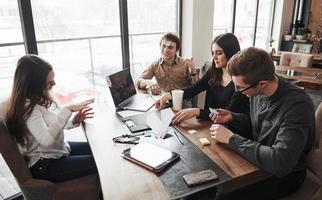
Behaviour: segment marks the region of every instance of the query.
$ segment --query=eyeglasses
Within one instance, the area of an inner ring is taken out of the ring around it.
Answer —
[[[235,86],[236,91],[242,93],[258,85],[259,82],[255,83],[243,89],[242,90],[239,86]]]

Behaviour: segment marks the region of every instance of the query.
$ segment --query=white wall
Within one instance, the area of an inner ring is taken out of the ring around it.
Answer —
[[[211,44],[213,32],[212,28],[213,26],[213,0],[182,0],[183,5],[182,14],[182,56],[187,58],[193,57],[195,63],[197,67],[201,67],[204,65],[205,61],[209,61],[211,58]]]
[[[182,56],[189,58],[193,57],[196,67],[201,68],[205,62],[211,60],[211,45],[213,34],[213,12],[214,4],[213,0],[184,0],[182,7]],[[204,108],[205,91],[199,95],[198,100],[198,108]]]
[[[276,49],[280,49],[280,45],[286,30],[289,29],[290,24],[292,21],[292,17],[293,7],[294,0],[277,0],[276,8],[275,13],[274,23],[273,27],[273,36],[272,38],[276,41],[273,43],[273,47]]]

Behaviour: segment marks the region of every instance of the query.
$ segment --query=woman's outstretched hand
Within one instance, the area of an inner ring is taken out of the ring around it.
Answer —
[[[93,117],[94,112],[91,112],[92,110],[91,106],[90,108],[87,108],[79,111],[74,117],[72,121],[73,124],[77,124],[82,122],[86,119],[90,118],[94,118]]]
[[[65,107],[67,109],[71,111],[71,112],[75,112],[90,108],[89,104],[93,103],[94,101],[94,99],[90,99],[85,101],[84,101],[80,103],[74,104],[69,105]]]

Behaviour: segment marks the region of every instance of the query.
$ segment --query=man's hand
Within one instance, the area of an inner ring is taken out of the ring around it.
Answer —
[[[185,59],[185,65],[188,69],[190,74],[194,71],[195,71],[195,63],[193,62],[193,58],[189,59],[187,59],[189,58]]]
[[[218,124],[226,123],[230,122],[232,119],[232,115],[230,111],[223,109],[216,109],[217,112],[218,110],[218,114],[210,114],[209,116],[211,120],[215,123],[220,123]]]
[[[150,90],[153,95],[159,95],[161,92],[160,86],[157,84],[155,83],[147,86]]]
[[[185,109],[181,110],[175,114],[172,120],[173,125],[174,124],[179,123],[187,119],[189,119],[196,116],[199,116],[200,112],[200,109],[196,108],[187,108],[189,109]]]
[[[223,126],[219,124],[213,124],[210,129],[211,138],[221,143],[228,144],[231,137],[232,137],[233,133],[229,130]]]

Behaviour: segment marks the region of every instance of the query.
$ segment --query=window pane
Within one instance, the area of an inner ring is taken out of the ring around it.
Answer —
[[[260,0],[259,3],[258,20],[257,24],[256,35],[255,46],[260,47],[258,48],[268,49],[269,45],[270,33],[270,23],[272,19],[272,4],[273,6],[272,0]]]
[[[131,69],[132,73],[133,79],[136,79],[149,64],[156,59],[157,59],[160,54],[159,43],[161,37],[164,32],[177,32],[178,21],[177,16],[178,15],[177,8],[178,3],[177,0],[165,0],[161,1],[157,0],[128,0],[128,16],[129,32],[130,54]]]
[[[235,30],[235,34],[237,37],[240,43],[240,45],[242,49],[248,47],[253,46],[254,30],[255,25],[256,7],[256,0],[238,0],[236,5],[236,9]]]
[[[8,98],[11,92],[14,74],[16,68],[16,64],[19,58],[21,57],[25,54],[25,50],[23,45],[16,45],[14,46],[8,46],[0,47],[0,101],[2,101]]]
[[[214,3],[214,13],[213,32],[213,36],[215,37],[220,34],[230,32],[232,32],[233,11],[233,0],[224,0],[226,1],[220,0],[215,0]]]
[[[17,1],[7,0],[1,0],[0,3],[0,101],[7,99],[11,91],[12,84],[15,68],[16,70],[16,64],[18,59],[25,54],[23,43],[21,26],[19,17],[18,6]]]
[[[141,74],[144,69],[156,59],[157,59],[160,54],[159,42],[162,35],[163,34],[145,34],[147,35],[131,36],[130,35],[129,41],[130,39],[131,62],[131,71],[133,78],[134,79],[138,78]]]
[[[128,8],[129,34],[145,33],[156,32],[166,32],[170,31],[175,32],[177,31],[177,0],[128,0]]]
[[[80,1],[74,0],[64,1],[60,0],[56,1],[48,0],[32,0],[32,5],[34,16],[36,36],[38,44],[39,55],[47,60],[53,65],[56,75],[55,95],[58,101],[62,104],[70,103],[70,101],[79,101],[82,99],[100,95],[101,96],[109,95],[105,79],[106,76],[122,68],[122,64],[120,33],[119,12],[118,0],[86,0]],[[44,43],[44,39],[49,40]]]
[[[34,19],[36,38],[39,40],[67,38],[83,37],[107,35],[120,35],[119,11],[118,0],[81,0],[83,1],[73,0],[31,0],[32,8]]]

